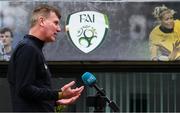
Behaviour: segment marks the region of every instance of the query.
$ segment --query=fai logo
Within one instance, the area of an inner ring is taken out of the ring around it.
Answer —
[[[71,14],[68,16],[66,26],[66,30],[68,34],[68,35],[75,46],[80,50],[85,53],[89,53],[90,52],[100,45],[104,38],[107,33],[109,26],[108,20],[107,16],[101,13],[93,11],[81,11],[83,12],[79,12]]]

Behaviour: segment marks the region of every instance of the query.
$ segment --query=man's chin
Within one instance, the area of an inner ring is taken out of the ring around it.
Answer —
[[[56,41],[56,37],[51,37],[51,40],[48,42],[52,42]]]

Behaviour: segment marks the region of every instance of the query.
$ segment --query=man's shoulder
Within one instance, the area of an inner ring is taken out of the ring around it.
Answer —
[[[15,49],[17,52],[17,50],[26,49],[34,49],[32,44],[25,40],[21,40],[17,45]]]
[[[36,46],[30,38],[28,38],[28,35],[24,35],[26,36],[17,44],[17,48],[23,48],[21,47],[28,49],[33,49],[37,51],[37,47]]]
[[[20,41],[13,51],[12,55],[15,54],[17,54],[14,56],[19,55],[27,55],[31,56],[32,55],[36,55],[34,54],[38,55],[39,53],[35,47],[30,43],[26,41],[22,40],[23,41]]]

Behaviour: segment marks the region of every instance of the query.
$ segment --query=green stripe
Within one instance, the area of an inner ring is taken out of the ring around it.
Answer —
[[[72,15],[68,15],[66,23],[66,25],[69,25],[70,16]]]
[[[105,22],[105,23],[109,28],[109,23],[107,15],[104,14]]]

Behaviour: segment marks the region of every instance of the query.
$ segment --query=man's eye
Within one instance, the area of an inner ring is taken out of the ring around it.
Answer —
[[[60,23],[58,22],[54,22],[55,25],[58,25]]]

